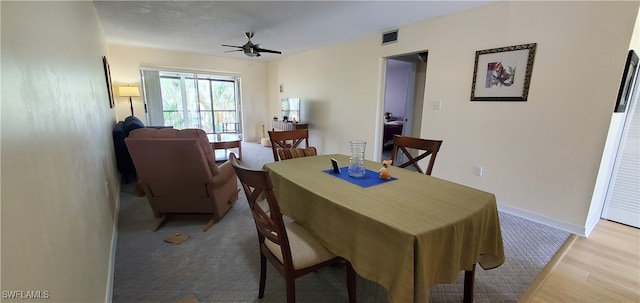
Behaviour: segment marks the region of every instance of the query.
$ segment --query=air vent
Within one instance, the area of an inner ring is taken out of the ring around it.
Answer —
[[[398,38],[398,31],[397,29],[395,30],[386,32],[382,34],[382,45],[393,43],[397,42]]]

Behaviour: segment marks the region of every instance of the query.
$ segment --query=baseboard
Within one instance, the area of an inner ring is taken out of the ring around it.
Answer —
[[[591,233],[596,226],[598,222],[602,219],[600,216],[593,216],[587,224],[585,228],[585,232],[584,236],[588,238]]]
[[[117,241],[117,232],[119,213],[120,200],[121,190],[121,184],[118,184],[116,192],[115,201],[115,213],[112,234],[112,239],[111,243],[110,252],[108,277],[106,288],[105,299],[105,303],[111,303],[112,301],[113,288],[114,272],[116,251]]]
[[[498,204],[498,210],[507,213],[521,217],[535,222],[559,229],[569,232],[576,235],[585,236],[587,231],[586,227],[582,226],[578,226],[561,221],[541,215],[537,214],[524,210],[506,205]]]

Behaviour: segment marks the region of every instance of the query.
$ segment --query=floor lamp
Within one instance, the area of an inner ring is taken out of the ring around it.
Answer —
[[[122,86],[124,87],[119,87],[119,95],[122,97],[129,97],[130,104],[131,108],[131,116],[134,116],[134,112],[133,108],[132,99],[131,97],[135,96],[139,98],[140,94],[138,87],[132,87],[128,86],[126,87]]]

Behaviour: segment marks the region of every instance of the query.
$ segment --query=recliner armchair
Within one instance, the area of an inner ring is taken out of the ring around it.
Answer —
[[[238,190],[237,178],[232,166],[227,162],[217,165],[214,158],[214,152],[204,131],[200,129],[159,129],[141,128],[133,131],[124,139],[136,169],[138,180],[138,186],[143,189],[156,218],[162,218],[154,230],[158,229],[172,216],[178,214],[209,214],[211,218],[203,231],[206,231],[232,207],[238,196]]]

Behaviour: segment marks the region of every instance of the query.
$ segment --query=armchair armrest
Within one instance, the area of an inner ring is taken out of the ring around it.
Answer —
[[[230,162],[227,161],[216,168],[217,173],[213,174],[212,177],[207,185],[207,189],[210,195],[214,198],[216,210],[217,214],[225,214],[238,198],[238,179],[234,170]]]
[[[219,188],[224,186],[231,178],[234,182],[237,182],[235,172],[230,162],[227,161],[216,167],[218,168],[218,172],[212,176],[211,182],[212,184],[212,188]]]

